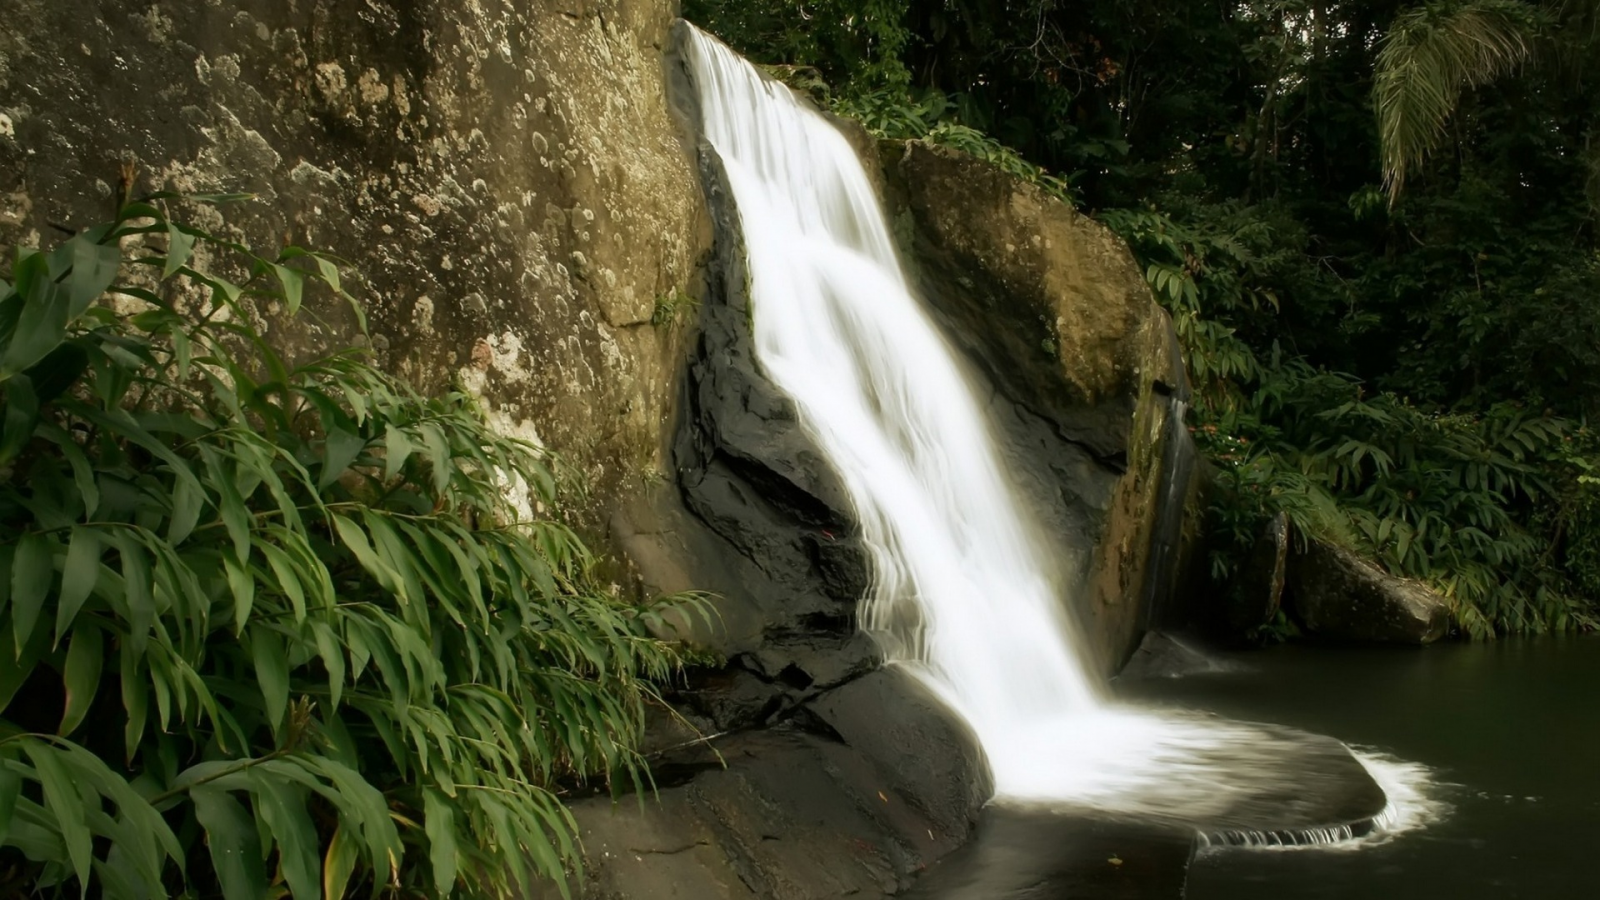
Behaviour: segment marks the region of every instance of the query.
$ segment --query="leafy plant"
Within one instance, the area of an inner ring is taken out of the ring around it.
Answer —
[[[670,331],[677,328],[694,315],[699,305],[697,300],[681,288],[675,288],[672,292],[658,296],[654,303],[651,320],[653,326]]]
[[[648,629],[701,604],[692,594],[637,607],[594,586],[588,549],[552,517],[561,469],[543,449],[493,432],[465,394],[425,398],[349,351],[295,364],[261,338],[260,315],[295,316],[310,291],[346,298],[337,260],[293,247],[269,258],[170,219],[157,196],[49,251],[18,249],[9,282],[0,280],[0,466],[0,852],[30,868],[41,891],[135,898],[170,895],[335,897],[381,891],[502,897],[580,872],[572,820],[559,799],[562,783],[589,778],[640,788],[649,776],[637,751],[646,706],[684,657]]]
[[[877,137],[895,140],[922,140],[929,144],[948,147],[989,162],[1016,178],[1036,185],[1066,202],[1075,203],[1077,199],[1068,180],[1024,159],[1019,153],[987,134],[957,121],[957,105],[938,92],[925,92],[920,100],[916,100],[902,88],[888,88],[850,94],[832,96],[829,107],[835,113],[857,119]]]
[[[1404,12],[1384,35],[1375,70],[1373,94],[1379,124],[1384,182],[1392,203],[1403,187],[1408,170],[1414,170],[1442,141],[1448,119],[1455,110],[1463,89],[1481,85],[1512,70],[1527,58],[1542,17],[1536,8],[1519,0],[1473,0],[1455,3],[1430,2]]]

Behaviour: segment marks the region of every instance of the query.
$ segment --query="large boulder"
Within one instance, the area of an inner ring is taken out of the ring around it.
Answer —
[[[370,315],[377,360],[429,391],[457,383],[481,395],[499,426],[557,449],[588,485],[565,510],[571,522],[604,544],[610,512],[661,474],[685,331],[657,311],[685,313],[680,297],[696,291],[710,230],[690,150],[669,111],[661,49],[678,4],[671,0],[335,0],[242,4],[212,0],[6,0],[0,52],[0,243],[47,241],[110,216],[123,163],[137,165],[135,191],[252,192],[257,199],[218,213],[202,206],[183,210],[194,222],[272,253],[286,241],[329,251],[349,260]],[[273,340],[306,354],[349,344],[354,332],[346,313],[334,306],[314,310],[325,322],[274,323]]]
[[[936,700],[898,670],[879,670],[827,695],[782,726],[739,734],[719,744],[720,756],[686,782],[661,789],[658,802],[596,798],[575,804],[593,877],[585,896],[596,898],[726,898],[732,900],[816,900],[846,896],[874,900],[902,894],[919,872],[966,842],[989,794],[982,756],[969,732],[940,713]],[[555,898],[553,888],[538,896]]]
[[[885,142],[867,150],[879,154],[893,230],[925,300],[988,388],[989,411],[1008,463],[1059,561],[1056,579],[1081,625],[1094,668],[1110,676],[1129,658],[1152,619],[1181,581],[1182,562],[1196,529],[1183,527],[1184,510],[1195,506],[1190,475],[1196,462],[1182,418],[1189,392],[1176,340],[1165,312],[1156,304],[1128,247],[1109,230],[1038,187],[1006,174],[996,166],[951,149],[915,142]]]
[[[1446,635],[1452,622],[1449,600],[1419,582],[1392,576],[1347,549],[1313,539],[1304,552],[1295,554],[1290,561],[1288,586],[1294,612],[1307,631],[1321,637],[1349,640],[1417,644],[1428,644]]]

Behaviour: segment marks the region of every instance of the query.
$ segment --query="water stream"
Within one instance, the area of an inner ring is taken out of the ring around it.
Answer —
[[[972,728],[986,753],[999,803],[1081,807],[1198,820],[1224,815],[1266,779],[1279,788],[1296,774],[1285,769],[1297,738],[1279,731],[1174,712],[1159,714],[1110,703],[1090,673],[1037,529],[1015,494],[976,396],[956,356],[908,285],[871,183],[851,145],[826,119],[714,39],[691,29],[684,50],[700,100],[702,133],[722,159],[744,233],[758,362],[769,378],[795,401],[800,420],[842,477],[872,556],[876,579],[859,617],[890,663],[909,670]]]

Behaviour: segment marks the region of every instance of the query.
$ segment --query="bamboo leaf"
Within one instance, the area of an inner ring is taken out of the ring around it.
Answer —
[[[242,634],[254,604],[255,581],[246,567],[236,562],[231,558],[223,556],[223,564],[227,579],[234,601],[234,634]]]
[[[190,790],[196,818],[205,831],[211,858],[226,900],[264,900],[267,881],[262,862],[262,855],[254,820],[241,804],[228,793],[207,785]]]
[[[341,476],[357,458],[365,447],[367,441],[359,435],[342,428],[335,427],[329,430],[324,447],[324,462],[318,485],[319,489],[325,489]]]
[[[275,735],[281,728],[289,697],[289,669],[287,655],[280,639],[265,627],[257,626],[252,629],[251,648],[256,676],[264,700],[267,719]]]
[[[91,621],[83,621],[73,628],[62,675],[66,693],[64,711],[58,734],[65,736],[72,734],[82,722],[97,694],[103,662],[103,636],[99,627]]]
[[[351,835],[352,829],[342,816],[339,825],[329,844],[324,858],[322,882],[324,900],[341,900],[345,897],[347,886],[355,868],[359,855],[357,840]]]
[[[91,303],[108,289],[116,278],[121,262],[120,250],[115,243],[98,243],[107,229],[98,229],[74,238],[70,243],[72,250],[72,270],[66,283],[69,300],[69,318],[75,318],[83,313]]]
[[[0,464],[16,457],[33,435],[38,421],[39,401],[30,378],[19,374],[5,382],[6,409],[4,413],[3,430],[0,434]]]
[[[58,602],[54,642],[59,645],[61,637],[68,631],[82,606],[91,594],[99,578],[101,555],[104,547],[94,529],[83,526],[73,526],[63,569],[62,585]]]
[[[4,844],[9,834],[14,813],[22,786],[22,776],[0,761],[0,844]]]
[[[73,779],[61,761],[61,754],[49,744],[35,740],[25,740],[22,745],[33,762],[40,781],[46,808],[53,816],[55,826],[59,830],[83,895],[88,896],[89,877],[93,861],[92,834],[86,822],[84,806]]]
[[[183,543],[192,532],[204,507],[205,493],[197,481],[178,479],[174,485],[172,500],[172,513],[168,524],[167,541],[175,546]]]
[[[429,843],[430,860],[433,871],[435,891],[442,897],[449,897],[453,890],[456,879],[459,852],[456,842],[453,808],[439,792],[430,788],[424,790],[424,824]]]
[[[168,248],[163,268],[162,280],[170,279],[182,268],[187,265],[192,253],[196,238],[169,221],[166,227],[168,239]]]
[[[56,542],[38,533],[29,531],[23,534],[18,542],[12,565],[10,600],[16,654],[20,656],[36,625],[45,600],[54,582],[53,554]]]
[[[288,313],[292,315],[298,312],[302,301],[304,282],[304,273],[284,265],[272,264],[271,268],[280,285]]]
[[[307,810],[303,790],[269,777],[259,768],[250,771],[253,798],[278,847],[279,866],[296,900],[315,900],[319,895],[322,870],[315,827]]]
[[[405,462],[415,450],[404,430],[391,423],[386,426],[385,437],[386,458],[385,463],[385,481],[392,481],[403,469]]]

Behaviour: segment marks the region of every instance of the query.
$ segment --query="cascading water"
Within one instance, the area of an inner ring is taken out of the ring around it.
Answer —
[[[721,156],[740,214],[747,249],[758,360],[769,377],[795,400],[803,421],[845,481],[874,559],[877,583],[863,610],[863,624],[881,643],[890,661],[906,665],[971,724],[987,750],[1000,794],[1027,791],[1032,761],[1011,751],[1017,731],[1034,722],[1095,708],[1097,691],[1076,661],[1058,599],[999,465],[986,423],[952,353],[904,281],[876,196],[853,150],[837,130],[721,45],[696,34],[691,58],[702,99],[705,135]]]
[[[1073,630],[1032,525],[1009,485],[984,416],[953,352],[913,294],[898,262],[876,195],[853,149],[835,127],[720,43],[691,28],[684,48],[700,100],[703,134],[721,158],[735,200],[746,247],[757,358],[768,377],[795,401],[802,422],[842,477],[874,560],[876,582],[861,611],[862,626],[878,640],[889,662],[907,668],[971,726],[985,751],[1000,801],[1061,803],[1191,819],[1228,810],[1234,801],[1218,772],[1266,770],[1292,756],[1292,740],[1256,727],[1171,714],[1158,716],[1108,705],[1083,665]]]

